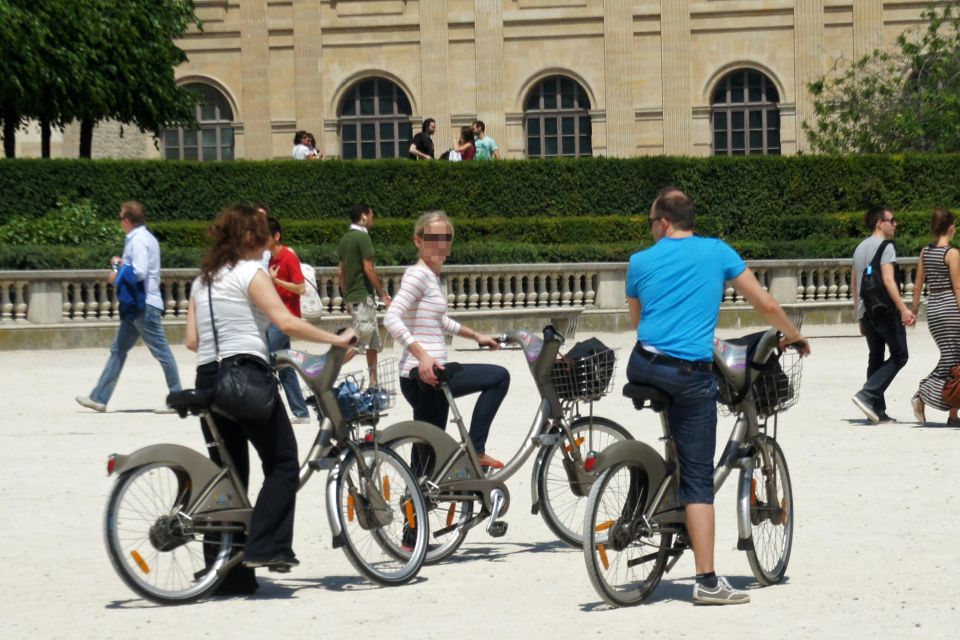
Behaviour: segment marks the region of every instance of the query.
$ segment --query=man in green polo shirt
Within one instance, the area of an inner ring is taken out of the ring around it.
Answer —
[[[361,344],[367,348],[366,354],[371,386],[377,385],[377,364],[378,352],[384,348],[377,323],[377,306],[374,292],[378,292],[385,305],[389,305],[390,297],[376,272],[374,264],[374,250],[368,231],[374,224],[374,212],[368,204],[358,204],[351,209],[351,225],[339,242],[339,267],[338,274],[340,289]]]

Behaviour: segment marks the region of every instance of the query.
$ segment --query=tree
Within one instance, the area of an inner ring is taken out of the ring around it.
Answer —
[[[921,32],[905,32],[897,38],[897,52],[878,51],[857,61],[831,79],[825,76],[807,86],[813,97],[814,123],[804,121],[803,125],[813,150],[826,153],[960,152],[960,1],[951,0],[939,11],[934,6],[924,10],[922,15],[927,24]]]

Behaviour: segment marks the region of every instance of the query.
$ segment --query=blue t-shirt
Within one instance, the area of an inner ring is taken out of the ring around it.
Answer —
[[[626,280],[626,296],[640,301],[642,307],[638,335],[640,342],[670,356],[693,361],[708,361],[712,359],[713,338],[723,297],[725,282],[739,276],[746,268],[746,264],[734,249],[719,239],[692,236],[687,238],[662,238],[652,247],[634,254],[629,261]]]

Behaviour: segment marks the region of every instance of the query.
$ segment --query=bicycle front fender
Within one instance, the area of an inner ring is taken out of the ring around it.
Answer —
[[[594,470],[598,476],[607,470],[621,463],[626,463],[632,466],[642,467],[647,473],[651,490],[650,498],[662,483],[667,474],[666,463],[661,455],[649,445],[641,441],[633,440],[627,440],[614,443],[604,449],[597,454]]]
[[[120,474],[151,464],[165,464],[181,469],[189,479],[191,491],[189,503],[185,507],[186,512],[201,511],[242,505],[242,498],[232,495],[233,489],[228,477],[224,478],[212,492],[207,492],[207,504],[197,507],[196,501],[222,470],[208,458],[192,449],[183,446],[171,444],[158,444],[142,448],[128,455],[114,454],[115,463],[114,472]]]

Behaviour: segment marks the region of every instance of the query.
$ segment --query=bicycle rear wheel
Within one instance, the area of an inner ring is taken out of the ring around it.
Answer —
[[[583,462],[591,451],[601,451],[612,443],[633,438],[626,429],[614,421],[601,417],[580,417],[572,422],[570,426],[573,444],[560,432],[558,442],[544,448],[540,455],[536,483],[541,515],[550,530],[563,542],[578,549],[582,547],[583,537],[583,525],[590,484],[577,483],[576,474],[582,472]],[[579,457],[575,458],[573,453],[579,449]],[[595,475],[591,474],[591,480],[595,480]]]
[[[408,466],[391,450],[382,445],[365,444],[358,447],[364,464],[353,451],[349,451],[341,462],[335,488],[335,501],[327,506],[335,511],[332,515],[338,524],[345,554],[358,571],[380,585],[389,586],[404,584],[415,577],[423,564],[426,553],[429,527],[426,508],[422,494]]]
[[[751,523],[751,546],[747,551],[747,556],[752,572],[760,584],[767,586],[780,582],[785,575],[792,548],[794,512],[791,481],[783,453],[776,441],[768,436],[760,436],[755,442],[755,449],[750,470],[741,472],[741,481],[750,484],[749,518]],[[768,479],[772,485],[772,492],[768,487]]]
[[[117,479],[106,508],[104,534],[107,551],[112,564],[120,577],[133,591],[154,602],[167,605],[193,602],[210,594],[221,582],[217,572],[231,558],[232,533],[224,533],[209,537],[184,531],[184,526],[176,514],[186,503],[190,487],[189,478],[182,469],[162,462],[140,467],[124,473]]]
[[[614,606],[630,606],[639,604],[651,594],[658,584],[665,570],[673,534],[650,530],[643,523],[642,510],[651,489],[646,471],[640,466],[621,463],[603,472],[592,487],[586,508],[583,536],[584,541],[583,550],[588,574],[594,587],[603,600]]]

